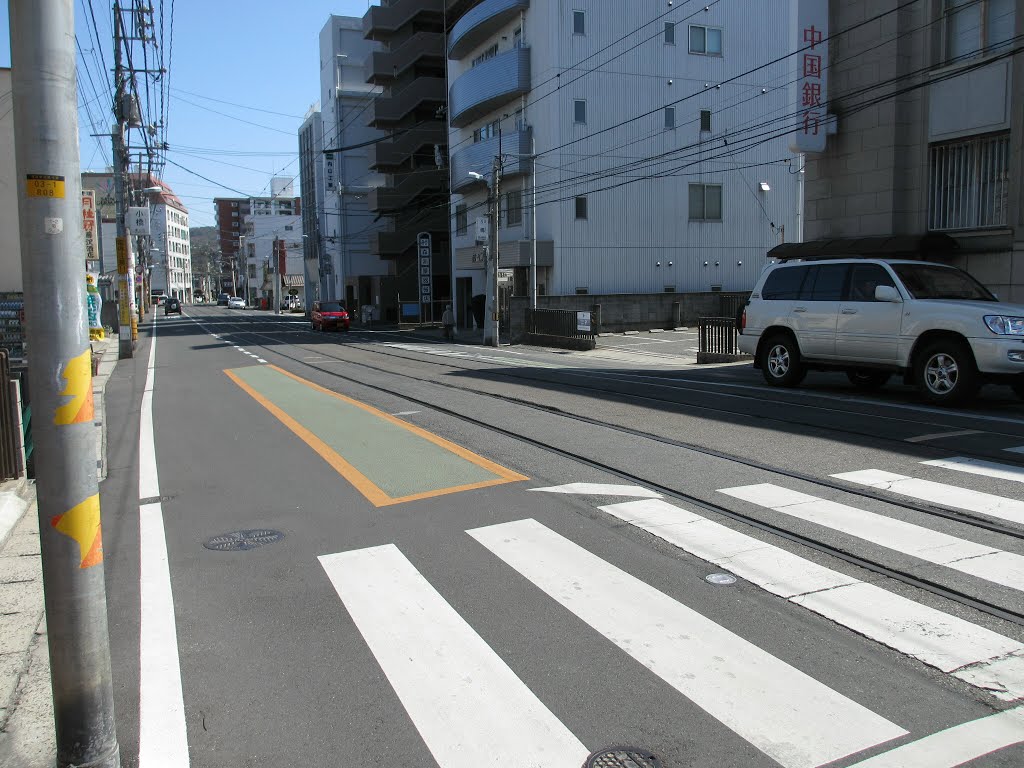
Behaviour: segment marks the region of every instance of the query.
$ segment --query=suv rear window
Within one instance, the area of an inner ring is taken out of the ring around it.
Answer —
[[[768,277],[761,291],[761,297],[765,300],[794,300],[798,298],[804,278],[807,272],[806,266],[776,268]]]
[[[337,302],[322,302],[320,306],[320,312],[343,312],[344,310],[343,306]]]
[[[820,301],[838,301],[842,299],[844,286],[849,267],[849,264],[826,264],[810,267],[811,272],[806,279],[799,298],[803,300]]]

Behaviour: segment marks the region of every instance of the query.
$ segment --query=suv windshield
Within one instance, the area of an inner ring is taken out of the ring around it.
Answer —
[[[932,265],[912,264],[893,264],[892,267],[914,299],[940,299],[998,301],[994,296],[971,276],[956,268]]]
[[[341,304],[337,302],[323,302],[321,305],[321,312],[340,312],[345,311]]]

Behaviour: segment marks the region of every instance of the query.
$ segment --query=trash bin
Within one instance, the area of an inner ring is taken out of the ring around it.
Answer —
[[[269,305],[268,303],[268,299],[264,297],[263,297],[261,298],[260,299],[260,309],[263,310],[267,310]]]
[[[472,297],[471,302],[471,309],[477,328],[484,328],[486,300],[486,295],[479,294]]]

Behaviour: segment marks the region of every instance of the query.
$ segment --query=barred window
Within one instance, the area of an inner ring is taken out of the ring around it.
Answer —
[[[522,223],[522,194],[520,190],[511,191],[506,194],[506,220],[508,226],[515,226]]]
[[[929,229],[934,230],[956,230],[1005,226],[1007,222],[1010,146],[1008,133],[931,146],[930,151],[929,211]]]
[[[463,235],[467,234],[468,228],[468,210],[467,205],[463,204],[456,205],[456,235]]]

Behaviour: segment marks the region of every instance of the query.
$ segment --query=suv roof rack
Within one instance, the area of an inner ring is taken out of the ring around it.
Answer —
[[[896,258],[914,260],[926,260],[951,256],[960,246],[952,236],[940,233],[930,233],[923,236],[886,236],[819,240],[800,243],[783,243],[768,251],[767,257],[783,262],[797,259],[807,261],[840,258]]]

